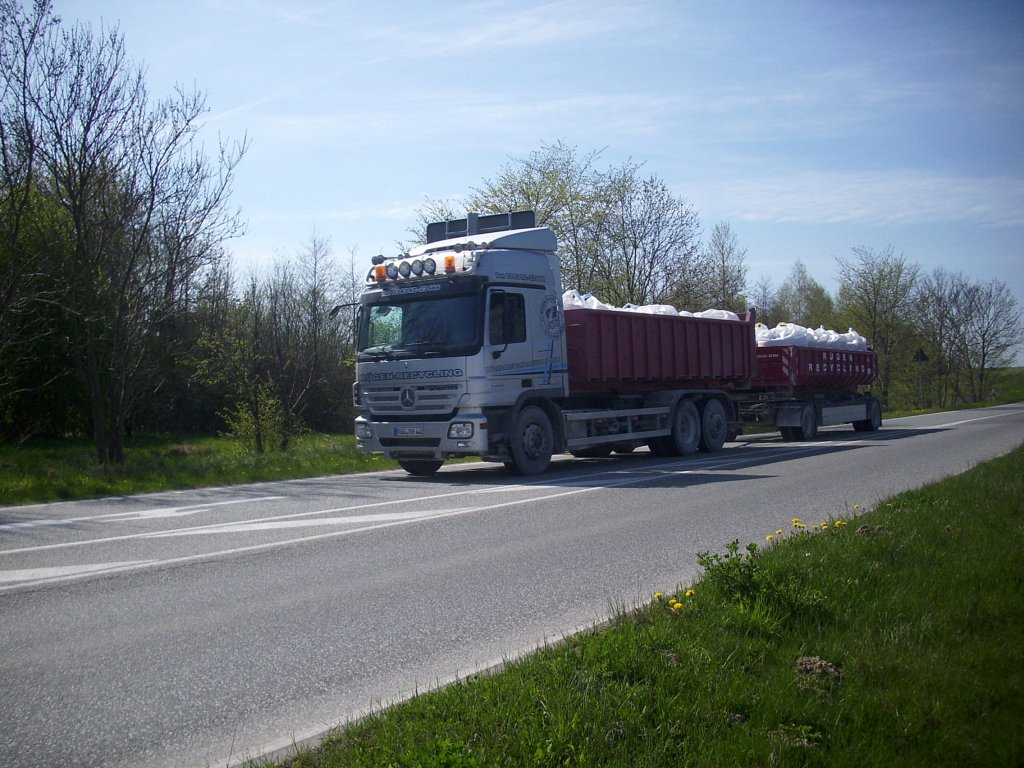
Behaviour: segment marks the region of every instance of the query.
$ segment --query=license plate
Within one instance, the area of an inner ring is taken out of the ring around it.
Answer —
[[[423,432],[422,428],[416,427],[404,427],[400,428],[396,427],[394,430],[394,437],[422,436]]]

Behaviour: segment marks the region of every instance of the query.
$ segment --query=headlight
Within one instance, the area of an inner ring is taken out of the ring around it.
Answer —
[[[356,422],[355,427],[355,434],[358,439],[373,439],[373,430],[369,424],[362,422]]]
[[[472,437],[474,433],[474,427],[472,422],[455,422],[450,425],[448,431],[448,439],[467,439]]]

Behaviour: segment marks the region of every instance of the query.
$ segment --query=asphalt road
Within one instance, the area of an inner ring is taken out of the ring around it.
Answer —
[[[222,766],[310,738],[347,718],[486,667],[604,619],[617,608],[646,601],[653,590],[671,590],[694,579],[698,552],[723,549],[730,540],[758,541],[796,516],[812,521],[838,517],[1006,452],[1024,441],[1024,405],[895,419],[874,435],[830,428],[811,443],[782,443],[777,436],[744,437],[718,454],[670,461],[646,454],[599,460],[558,460],[547,475],[524,481],[491,464],[453,465],[429,480],[391,472],[0,509],[0,766]]]

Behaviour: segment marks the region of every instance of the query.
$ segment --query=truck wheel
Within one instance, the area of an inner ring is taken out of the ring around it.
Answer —
[[[536,406],[528,406],[521,411],[510,436],[510,451],[515,473],[523,475],[533,475],[543,473],[549,466],[553,451],[554,438],[551,424],[546,411]]]
[[[400,466],[408,473],[415,476],[429,476],[435,474],[444,462],[440,460],[399,460]]]
[[[721,450],[725,443],[728,433],[728,423],[725,408],[717,398],[709,398],[703,402],[701,413],[701,426],[700,447],[703,451],[711,453]]]
[[[882,420],[880,403],[876,398],[872,397],[868,406],[868,419],[853,422],[854,431],[863,432],[877,431],[881,426]]]
[[[806,441],[813,440],[817,434],[817,424],[814,406],[806,405],[801,409],[800,420],[800,426],[793,429],[797,439]]]
[[[679,402],[673,414],[672,430],[671,435],[666,438],[669,455],[682,456],[692,455],[698,451],[701,443],[701,418],[696,406],[692,400],[684,399]]]

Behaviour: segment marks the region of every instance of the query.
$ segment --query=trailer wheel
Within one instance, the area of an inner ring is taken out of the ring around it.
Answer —
[[[800,426],[793,428],[797,438],[806,441],[813,440],[817,434],[817,421],[814,407],[810,405],[804,405],[801,410],[800,419]]]
[[[876,398],[872,397],[868,406],[868,419],[853,422],[854,431],[863,432],[877,431],[881,427],[882,419],[880,402]]]
[[[703,451],[711,453],[721,450],[725,444],[728,433],[728,423],[725,408],[717,398],[709,398],[703,402],[701,412],[701,426],[700,447]]]
[[[665,438],[670,455],[681,456],[688,456],[697,452],[701,443],[701,418],[696,406],[692,400],[684,399],[679,402],[673,415],[672,430],[671,435]]]
[[[429,476],[434,474],[439,470],[444,461],[436,460],[399,460],[400,466],[408,473],[415,476]]]
[[[521,475],[533,475],[543,473],[549,466],[553,451],[554,438],[551,422],[546,412],[538,406],[528,406],[521,411],[516,419],[515,426],[510,435],[510,443],[509,447],[514,471]]]

